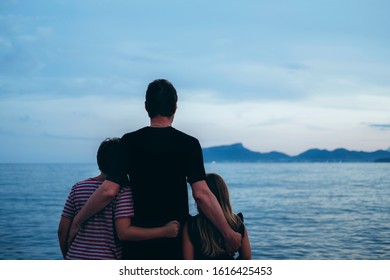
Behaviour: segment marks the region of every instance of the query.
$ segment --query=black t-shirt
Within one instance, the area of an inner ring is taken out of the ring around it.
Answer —
[[[133,188],[135,216],[132,220],[132,224],[143,227],[159,227],[172,220],[177,220],[183,225],[189,214],[187,183],[193,183],[205,179],[205,174],[202,151],[197,139],[171,127],[159,128],[146,127],[137,131],[126,134],[121,138],[120,147],[114,166],[112,174],[108,175],[107,179],[123,185],[123,178],[127,175]],[[126,251],[132,250],[131,256],[125,253],[125,257],[139,259],[161,259],[165,258],[172,259],[181,258],[181,237],[174,239],[164,239],[142,242],[133,242]],[[168,248],[174,246],[179,248]],[[163,252],[169,250],[173,252]]]

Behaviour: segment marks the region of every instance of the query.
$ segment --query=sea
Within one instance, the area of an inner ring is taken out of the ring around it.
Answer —
[[[390,164],[386,163],[215,163],[205,165],[206,171],[220,174],[227,182],[234,211],[243,213],[251,244],[253,259],[264,260],[390,260]],[[78,181],[98,175],[96,164],[0,164],[0,260],[53,260],[62,259],[57,239],[57,229],[64,203],[72,185]],[[196,205],[190,196],[189,202],[192,214],[196,214]]]

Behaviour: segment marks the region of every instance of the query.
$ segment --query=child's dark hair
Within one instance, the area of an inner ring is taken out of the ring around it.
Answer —
[[[106,138],[100,145],[97,154],[97,163],[100,171],[106,174],[110,173],[111,166],[120,142],[120,138],[114,138]]]

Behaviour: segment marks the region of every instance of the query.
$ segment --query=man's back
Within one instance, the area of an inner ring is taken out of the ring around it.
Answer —
[[[146,127],[137,131],[127,134],[122,137],[117,165],[115,169],[119,172],[109,176],[109,180],[117,181],[125,173],[129,175],[130,183],[133,188],[135,216],[133,220],[134,225],[145,227],[156,227],[161,226],[171,220],[177,220],[183,225],[188,216],[188,201],[187,180],[191,183],[204,179],[205,174],[201,149],[198,140],[171,127],[161,128]],[[181,259],[181,237],[173,239],[164,239],[130,243],[124,258],[143,259]]]

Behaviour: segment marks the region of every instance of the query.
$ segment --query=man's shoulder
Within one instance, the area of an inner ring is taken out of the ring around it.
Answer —
[[[183,139],[188,139],[190,141],[199,142],[198,139],[191,135],[180,130],[173,128],[172,129],[174,132],[175,133],[180,137],[185,138]]]
[[[144,133],[147,129],[147,127],[145,127],[129,132],[125,133],[122,137],[122,139],[130,138],[136,135],[138,135]]]
[[[126,146],[130,145],[131,146],[135,143],[136,143],[140,141],[146,137],[145,134],[146,136],[147,127],[146,127],[135,130],[124,134],[121,138],[120,142],[124,145]]]
[[[132,137],[141,135],[148,132],[151,128],[147,126],[124,134],[121,139],[133,138]],[[184,138],[187,138],[192,139],[198,141],[197,138],[191,135],[173,127],[168,127],[170,128],[167,128],[166,132],[170,132]]]

